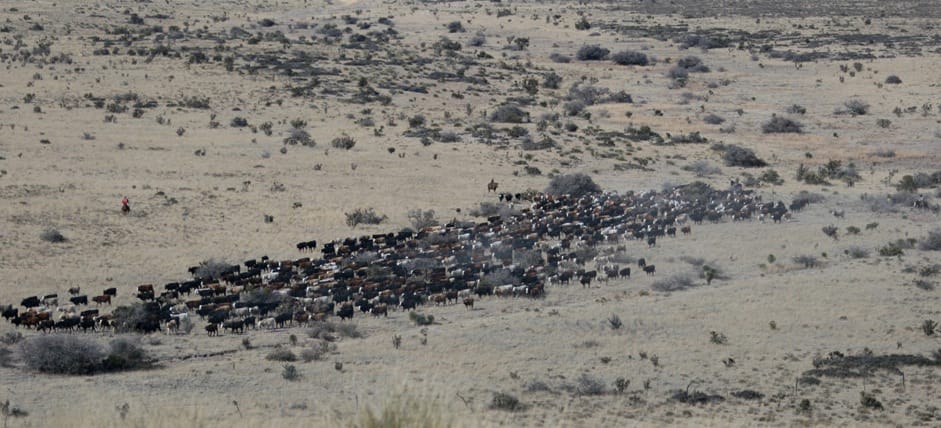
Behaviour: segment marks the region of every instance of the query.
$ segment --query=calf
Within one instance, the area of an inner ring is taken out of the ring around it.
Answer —
[[[466,308],[469,310],[473,309],[474,303],[474,298],[472,297],[468,297],[463,299],[463,302]]]
[[[80,287],[76,286],[78,287],[72,287],[68,289],[69,294],[73,296],[75,296],[79,294],[80,292]]]
[[[683,235],[689,235],[691,232],[691,227],[689,226],[684,226],[680,229]]]
[[[205,329],[210,337],[214,335],[218,336],[218,326],[215,324],[209,324],[205,326]]]

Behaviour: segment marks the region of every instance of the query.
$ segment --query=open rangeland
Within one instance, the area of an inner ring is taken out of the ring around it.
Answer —
[[[534,1],[57,1],[0,3],[0,384],[0,415],[4,426],[795,426],[935,426],[939,423],[941,227],[941,99],[937,97],[941,6],[931,1],[680,1],[590,2]]]

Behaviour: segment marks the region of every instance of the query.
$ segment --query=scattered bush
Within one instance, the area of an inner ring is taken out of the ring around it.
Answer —
[[[92,374],[101,368],[101,363],[106,354],[102,346],[91,340],[68,335],[48,335],[34,337],[22,343],[21,348],[23,359],[28,368],[44,373],[82,375]]]
[[[507,204],[490,202],[481,202],[478,208],[470,211],[470,215],[477,217],[488,217],[498,215],[505,219],[520,214],[520,212]]]
[[[823,201],[824,199],[823,195],[806,191],[802,191],[794,197],[790,205],[789,204],[789,209],[793,211],[800,211],[808,205],[812,203],[818,203]]]
[[[923,251],[937,251],[941,250],[941,229],[936,229],[929,232],[928,236],[922,239],[919,244],[919,249]]]
[[[330,347],[327,342],[319,342],[318,344],[308,348],[303,349],[300,354],[301,358],[304,362],[318,361],[322,360],[325,354],[330,351]]]
[[[527,392],[545,392],[552,391],[548,384],[540,380],[532,380],[534,381],[527,382],[524,386],[524,390]]]
[[[571,62],[571,57],[562,54],[556,53],[552,53],[549,57],[551,61],[552,61],[556,63],[567,63]]]
[[[611,57],[612,60],[619,65],[630,65],[645,66],[650,63],[646,54],[639,52],[626,50],[615,53]]]
[[[779,185],[783,184],[784,180],[782,179],[777,171],[773,169],[768,169],[761,174],[758,178],[759,181],[766,183],[775,185]]]
[[[439,225],[439,222],[435,216],[435,211],[430,209],[424,211],[420,209],[413,210],[408,210],[407,216],[414,230],[420,230],[425,228]]]
[[[616,330],[620,329],[623,325],[623,324],[620,318],[616,314],[612,314],[607,320],[609,326],[612,330]]]
[[[352,212],[345,213],[347,226],[354,228],[360,224],[375,225],[379,224],[388,219],[388,217],[384,215],[378,215],[373,208],[358,208]]]
[[[235,117],[231,120],[230,125],[232,127],[239,128],[248,126],[248,122],[247,119],[240,117]]]
[[[598,45],[584,45],[576,52],[576,59],[583,61],[598,61],[603,60],[607,57],[610,52],[610,50],[603,48]]]
[[[478,47],[483,46],[486,42],[486,36],[482,32],[478,32],[468,40],[467,45],[473,47]]]
[[[677,63],[677,66],[690,72],[694,72],[705,73],[710,71],[708,67],[703,63],[701,59],[695,56],[689,56],[679,60]]]
[[[726,344],[727,342],[727,338],[723,333],[714,331],[710,331],[710,342],[714,344]]]
[[[796,121],[779,116],[773,116],[770,120],[762,125],[762,133],[802,133],[803,125]]]
[[[804,115],[807,111],[805,107],[797,104],[793,104],[785,109],[786,112],[792,114]]]
[[[573,173],[575,174],[560,175],[553,178],[545,192],[551,195],[569,195],[577,198],[588,194],[601,192],[601,188],[594,182],[590,176],[582,173]]]
[[[447,27],[449,33],[456,33],[463,32],[465,31],[462,25],[461,21],[453,21],[447,24],[446,25],[446,29]]]
[[[884,246],[879,249],[880,256],[887,257],[899,257],[904,255],[904,250],[896,243],[892,243],[890,242]]]
[[[44,241],[52,243],[59,243],[66,242],[68,239],[61,233],[57,229],[49,228],[44,231],[40,234],[40,238]]]
[[[793,257],[793,261],[798,264],[806,268],[811,268],[815,267],[819,265],[819,261],[815,256],[809,255],[802,255]]]
[[[434,323],[434,315],[426,315],[418,313],[412,310],[409,314],[409,319],[417,325],[423,326],[426,325],[430,325]]]
[[[331,146],[335,148],[342,149],[350,150],[355,146],[356,142],[352,137],[344,135],[339,137],[334,138],[331,142]]]
[[[226,272],[232,269],[233,265],[217,259],[211,258],[212,259],[205,260],[199,263],[193,273],[194,278],[219,278]]]
[[[829,225],[822,228],[822,231],[825,235],[834,239],[838,239],[838,230],[839,230],[836,226],[830,225]]]
[[[104,371],[118,371],[142,369],[151,367],[153,362],[146,353],[135,340],[127,337],[120,337],[111,341],[109,352],[102,362],[101,369]]]
[[[843,252],[850,257],[855,259],[866,258],[868,257],[870,253],[867,249],[857,246],[852,246],[848,248]]]
[[[715,114],[709,114],[703,117],[703,121],[708,124],[715,125],[719,125],[725,122],[725,119]]]
[[[489,407],[494,410],[517,411],[522,410],[525,408],[515,396],[506,393],[498,392],[494,394]]]
[[[903,82],[902,81],[898,76],[893,74],[886,77],[885,82],[887,84],[900,84]]]
[[[291,381],[295,381],[300,379],[300,375],[296,368],[293,364],[286,364],[283,366],[282,377],[286,380]]]
[[[681,291],[696,286],[696,285],[691,275],[679,274],[663,279],[656,280],[651,284],[651,288],[657,291],[668,292]]]
[[[577,395],[603,395],[606,391],[606,384],[600,379],[583,373],[579,378],[575,386],[575,391]]]
[[[683,166],[682,169],[693,173],[698,177],[704,177],[714,175],[721,173],[721,169],[713,165],[709,162],[705,160],[698,160],[689,165]]]
[[[844,102],[844,108],[846,109],[836,111],[837,114],[850,114],[854,116],[867,114],[870,106],[866,103],[860,100],[856,99],[852,99]]]
[[[884,410],[883,404],[872,394],[865,391],[861,391],[860,394],[861,398],[860,401],[862,406],[868,408],[876,410]]]
[[[922,324],[921,327],[926,336],[933,336],[938,325],[937,322],[930,319],[925,319]]]
[[[529,121],[529,114],[516,105],[509,104],[505,104],[500,106],[489,115],[489,120],[493,122],[504,123],[523,123]]]
[[[335,341],[339,335],[340,336],[350,338],[362,338],[363,334],[358,328],[356,324],[348,323],[344,323],[328,322],[330,321],[316,324],[308,331],[308,336],[312,338],[328,341]]]
[[[312,138],[308,131],[298,128],[293,128],[288,131],[288,136],[284,138],[283,143],[287,145],[297,145],[299,144],[303,146],[316,147],[316,142]]]
[[[767,162],[757,157],[757,155],[750,149],[735,145],[727,145],[723,155],[723,159],[728,166],[736,166],[749,168],[754,167],[762,167],[767,166]]]
[[[265,359],[272,361],[291,362],[296,361],[297,357],[290,349],[284,348],[276,348],[267,355]]]

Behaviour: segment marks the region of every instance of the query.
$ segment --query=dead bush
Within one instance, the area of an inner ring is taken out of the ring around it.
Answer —
[[[22,343],[21,348],[23,360],[28,368],[44,373],[59,374],[84,375],[91,374],[100,369],[101,363],[106,354],[104,348],[93,340],[70,335],[46,335],[34,337]]]

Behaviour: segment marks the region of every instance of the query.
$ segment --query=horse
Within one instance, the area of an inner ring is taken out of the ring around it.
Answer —
[[[130,209],[129,204],[122,204],[121,210],[123,214],[127,215],[130,211]]]
[[[490,182],[488,184],[488,193],[491,192],[496,192],[498,185],[498,183],[494,181],[493,177]]]

